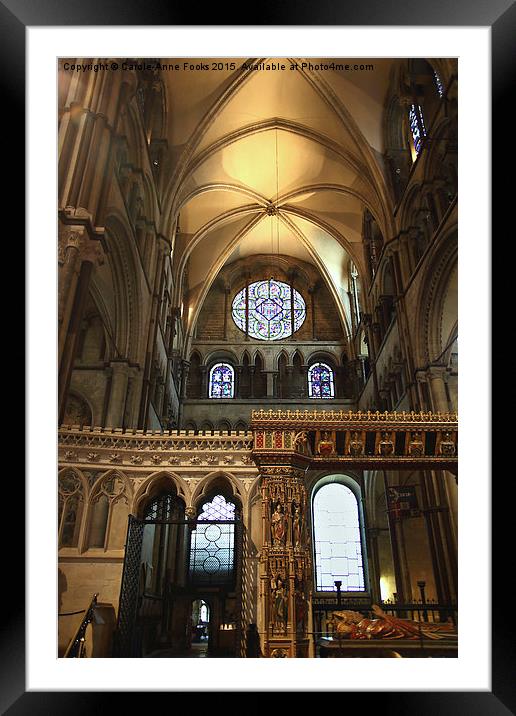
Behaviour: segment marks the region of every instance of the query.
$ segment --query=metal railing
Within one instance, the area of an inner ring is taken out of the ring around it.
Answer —
[[[458,624],[457,611],[457,604],[443,604],[430,600],[417,600],[407,603],[401,603],[388,600],[379,602],[379,606],[388,615],[424,624],[442,624],[451,623],[456,629]],[[372,611],[372,605],[357,604],[343,599],[341,604],[316,604],[313,608],[313,639],[333,637],[333,625],[332,620],[333,612],[347,610],[356,611],[362,614],[366,618],[375,619],[379,617]]]
[[[98,593],[94,594],[88,607],[85,611],[85,615],[75,632],[62,658],[82,658],[85,656],[86,646],[86,632],[88,625],[92,622],[94,615],[94,611],[97,604]],[[64,614],[61,616],[67,616],[70,614]]]

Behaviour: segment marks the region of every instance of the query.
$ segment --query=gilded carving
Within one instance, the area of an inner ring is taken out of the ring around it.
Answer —
[[[288,590],[285,578],[281,575],[277,574],[272,577],[270,586],[271,588],[272,630],[274,635],[282,635],[286,634],[288,617]]]
[[[381,439],[379,443],[379,454],[386,456],[391,456],[394,452],[394,444],[390,436],[389,432],[383,431],[381,434]]]
[[[318,442],[317,449],[317,453],[322,457],[330,457],[335,455],[335,433],[332,431],[323,431]]]
[[[412,457],[421,457],[424,453],[424,445],[422,439],[422,435],[421,431],[415,431],[411,433],[411,438],[409,444],[408,450],[408,454]]]
[[[445,638],[456,630],[451,623],[432,623],[407,620],[394,617],[385,613],[379,606],[374,604],[371,609],[379,617],[375,619],[366,618],[358,612],[347,610],[333,612],[332,621],[335,639],[404,639],[417,640],[422,638],[435,639]]]
[[[364,445],[357,431],[353,431],[350,441],[349,446],[349,454],[355,457],[361,456],[364,450]]]
[[[271,517],[271,539],[273,546],[284,546],[286,542],[287,530],[287,521],[286,516],[283,510],[283,506],[278,502]]]
[[[450,456],[454,456],[456,449],[455,444],[452,439],[449,431],[444,431],[441,439],[439,451],[441,455]]]

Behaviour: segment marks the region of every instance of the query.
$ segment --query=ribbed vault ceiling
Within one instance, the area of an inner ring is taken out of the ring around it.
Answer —
[[[356,62],[375,64],[373,72],[315,71],[201,71],[165,72],[168,112],[167,136],[174,160],[174,170],[164,197],[165,234],[171,232],[179,215],[179,227],[174,258],[182,274],[187,266],[191,329],[215,276],[225,264],[255,254],[289,255],[294,263],[298,260],[312,262],[323,275],[339,305],[342,321],[346,323],[343,297],[347,290],[347,267],[350,257],[363,271],[363,253],[360,245],[362,217],[365,206],[374,214],[385,236],[390,237],[392,209],[383,171],[383,111],[391,72],[398,60],[361,59]],[[290,62],[279,58],[257,58],[254,62]],[[219,63],[233,62],[234,58],[218,58]],[[339,60],[309,60],[314,64]],[[355,62],[345,58],[342,63]]]

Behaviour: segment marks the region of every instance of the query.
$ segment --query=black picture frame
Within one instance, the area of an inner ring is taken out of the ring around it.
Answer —
[[[510,106],[514,85],[516,21],[516,5],[508,0],[494,2],[438,0],[406,4],[401,1],[364,0],[354,4],[324,0],[313,3],[303,0],[284,0],[280,3],[268,0],[255,8],[257,18],[254,25],[467,26],[490,26],[492,35],[492,145],[493,189],[492,198],[493,236],[506,233],[502,225],[506,209],[513,201],[510,181],[502,180],[502,161],[511,167],[512,133],[507,129],[505,111]],[[199,7],[162,0],[104,0],[95,4],[77,0],[0,0],[0,71],[5,105],[4,122],[25,116],[25,33],[28,26],[132,25],[198,25]],[[341,697],[348,710],[351,703],[381,709],[383,713],[412,714],[458,714],[479,715],[516,713],[515,661],[514,636],[506,625],[512,617],[507,579],[507,546],[498,525],[512,522],[512,501],[507,498],[508,485],[493,481],[492,502],[497,516],[493,518],[492,555],[502,555],[503,565],[494,570],[492,588],[492,692],[347,692]],[[12,716],[24,714],[88,714],[120,706],[121,693],[103,692],[27,692],[25,684],[25,605],[19,596],[25,580],[24,545],[19,538],[17,549],[8,549],[8,569],[4,571],[4,590],[9,600],[4,611],[0,642],[0,709]],[[21,237],[24,227],[25,204],[23,195],[25,154],[19,126],[17,141],[5,142],[3,159],[20,176],[12,184],[8,201],[9,211],[16,219],[16,233],[23,266],[24,252]],[[239,19],[243,5],[223,7],[211,3],[201,10],[203,25],[228,25],[249,24]],[[20,515],[13,510],[11,532],[21,536]],[[136,693],[130,695],[134,707],[143,702]],[[14,323],[19,325],[20,303],[13,315]],[[18,425],[23,425],[26,416],[22,413]],[[23,488],[20,474],[18,499]],[[493,319],[497,313],[493,294]]]

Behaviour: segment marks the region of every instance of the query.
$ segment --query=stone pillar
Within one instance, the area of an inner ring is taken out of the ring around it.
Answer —
[[[398,254],[403,281],[403,286],[406,286],[412,274],[413,269],[408,237],[406,233],[401,233],[399,238],[400,250]]]
[[[255,366],[250,365],[249,367],[250,381],[250,399],[254,398],[254,382],[255,370]]]
[[[234,398],[240,398],[241,385],[243,366],[241,365],[236,365],[234,369]]]
[[[260,600],[259,607],[264,633],[263,652],[266,657],[308,657],[310,648],[309,617],[311,610],[312,567],[310,537],[308,527],[308,503],[304,481],[306,465],[302,457],[291,454],[288,459],[290,464],[269,464],[260,466],[262,503],[262,532],[263,540],[260,558]],[[277,461],[285,463],[285,454]]]
[[[58,281],[58,322],[59,326],[58,343],[59,379],[59,424],[63,419],[71,376],[80,334],[84,311],[89,291],[91,276],[95,267],[103,262],[104,258],[99,234],[96,234],[88,217],[83,216],[75,223],[66,224],[62,219],[59,230],[59,247],[60,265]],[[63,213],[64,218],[75,218],[75,213],[71,210]]]
[[[380,532],[379,528],[371,527],[366,529],[366,535],[368,551],[370,557],[369,564],[369,577],[372,601],[377,604],[381,601],[380,578],[381,571],[378,544],[378,539]]]
[[[200,398],[203,399],[208,397],[208,386],[207,382],[208,378],[208,373],[207,366],[201,364],[200,369],[201,375],[201,379]]]
[[[403,540],[403,533],[399,526],[399,520],[394,519],[390,510],[387,508],[387,514],[393,561],[396,590],[398,597],[398,601],[405,602],[407,597],[407,583],[408,567],[406,563],[406,555],[405,546]],[[387,497],[389,482],[386,472],[383,471],[386,500],[388,505]]]
[[[274,377],[277,373],[273,371],[268,371],[266,372],[267,380],[267,397],[274,397]]]
[[[432,366],[427,370],[428,381],[430,388],[433,411],[444,413],[449,412],[449,405],[445,385],[445,378],[447,375],[447,371],[445,367],[441,366]]]
[[[184,399],[188,396],[186,394],[187,388],[188,376],[190,365],[190,361],[182,360],[181,364],[182,368],[181,372],[182,376],[181,385],[181,398]]]
[[[112,361],[110,365],[112,373],[111,388],[106,421],[107,426],[114,428],[118,428],[122,427],[130,369],[126,361]]]
[[[312,341],[317,339],[316,327],[315,304],[315,298],[316,286],[313,286],[308,289],[310,297],[311,321]]]
[[[435,477],[438,481],[438,488],[442,493],[444,487],[444,494],[442,494],[442,500],[450,509],[450,525],[444,529],[451,529],[450,537],[456,549],[457,543],[458,521],[458,503],[457,484],[454,476],[447,471],[439,471],[435,473]],[[445,381],[448,375],[447,369],[443,366],[432,366],[427,370],[428,381],[430,385],[433,411],[445,413],[449,411],[448,397],[446,392]]]
[[[143,371],[139,368],[133,367],[130,374],[131,380],[127,399],[128,403],[126,412],[128,416],[128,421],[126,427],[136,428],[138,423],[138,416],[143,384]]]

